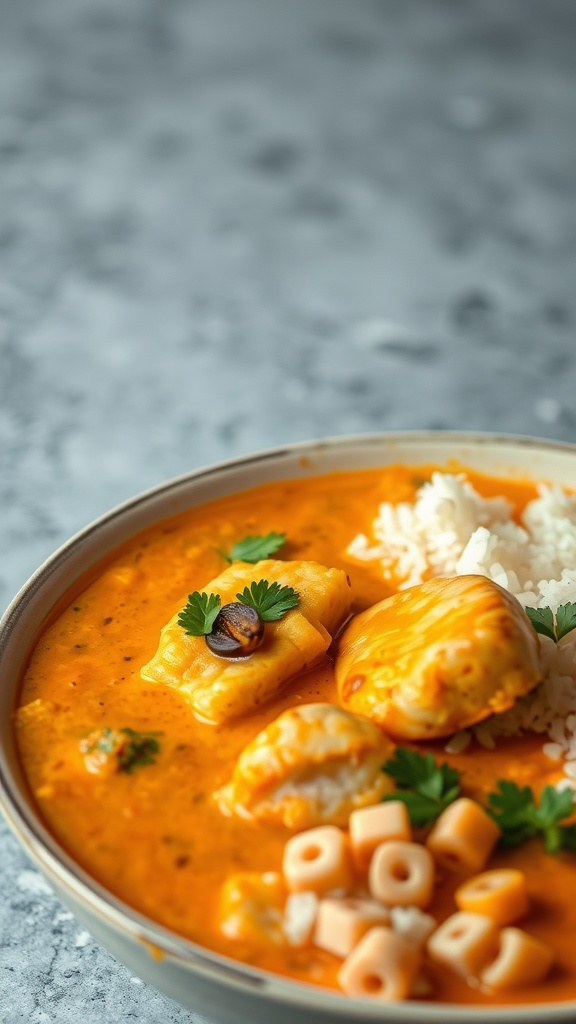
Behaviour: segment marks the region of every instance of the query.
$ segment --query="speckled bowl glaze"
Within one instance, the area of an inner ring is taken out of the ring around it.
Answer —
[[[280,479],[398,463],[447,465],[453,460],[491,474],[542,479],[574,487],[576,483],[576,446],[516,437],[450,433],[393,433],[310,442],[267,451],[200,470],[142,494],[87,526],[42,565],[12,602],[0,624],[0,806],[21,844],[64,902],[99,942],[143,979],[192,1010],[205,1014],[221,1024],[236,1024],[244,1020],[256,1024],[294,1024],[318,1024],[387,1021],[399,1024],[487,1024],[495,1017],[508,1024],[528,1024],[576,1021],[576,1002],[508,1008],[453,1006],[415,1002],[388,1005],[356,1000],[262,972],[210,952],[152,922],[110,894],[75,863],[48,832],[29,794],[18,759],[11,721],[22,671],[50,610],[89,569],[131,536],[161,519],[228,494]]]

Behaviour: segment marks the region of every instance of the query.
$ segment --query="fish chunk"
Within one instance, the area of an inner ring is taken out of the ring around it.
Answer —
[[[327,703],[314,703],[288,709],[272,722],[246,746],[236,764],[231,783],[219,790],[215,796],[223,812],[261,821],[278,822],[296,831],[322,824],[346,824],[350,813],[356,808],[375,803],[393,787],[380,768],[392,750],[392,745],[379,728],[365,718]]]
[[[233,660],[220,658],[209,650],[203,637],[188,636],[179,625],[177,613],[161,631],[159,646],[153,658],[142,670],[142,678],[176,688],[188,700],[198,718],[218,724],[237,717],[256,708],[278,693],[286,681],[320,661],[325,654],[335,634],[349,615],[352,597],[349,581],[344,571],[309,561],[262,560],[254,566],[236,562],[208,584],[202,592],[219,594],[223,604],[236,600],[236,595],[253,582],[262,579],[293,587],[300,595],[299,605],[278,621],[266,623],[263,643],[251,656]]]
[[[350,710],[364,714],[397,739],[428,739],[446,736],[511,707],[517,698],[529,692],[542,679],[539,638],[519,602],[499,585],[477,574],[431,580],[390,597],[357,616],[342,634],[336,660],[336,679],[341,704]]]
[[[286,895],[281,875],[275,872],[238,872],[228,878],[223,887],[220,898],[219,915],[220,930],[228,938],[251,947],[280,946],[287,944],[283,928],[284,906]]]

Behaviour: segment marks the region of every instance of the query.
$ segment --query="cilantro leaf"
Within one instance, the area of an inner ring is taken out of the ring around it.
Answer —
[[[556,633],[557,641],[561,639],[576,627],[576,603],[572,602],[567,603],[559,606],[556,613]]]
[[[262,536],[255,536],[249,535],[234,544],[229,553],[222,551],[218,552],[229,562],[240,561],[252,564],[268,558],[282,547],[286,540],[286,534],[272,531]]]
[[[438,765],[432,754],[428,753],[424,755],[403,747],[398,747],[392,758],[385,763],[382,770],[396,781],[397,791],[384,797],[384,801],[401,800],[406,806],[412,823],[417,826],[427,825],[436,820],[443,810],[460,795],[460,773],[445,763]]]
[[[556,637],[554,625],[554,617],[550,608],[546,608],[538,609],[530,607],[524,609],[537,633],[546,636],[556,642]]]
[[[141,733],[126,727],[119,730],[126,737],[126,741],[121,745],[116,754],[120,771],[130,774],[137,768],[155,763],[156,757],[160,750],[160,745],[157,737],[161,733]]]
[[[489,794],[487,812],[502,830],[501,845],[507,847],[514,847],[522,843],[536,834],[536,830],[531,819],[531,810],[534,800],[533,793],[530,787],[518,787],[515,783],[505,780],[499,780],[496,791]]]
[[[536,803],[532,789],[527,786],[521,788],[511,781],[499,780],[496,791],[489,794],[487,811],[502,831],[501,844],[506,847],[513,847],[539,835],[543,838],[547,852],[553,854],[566,850],[576,853],[576,825],[563,826],[558,823],[574,813],[574,794],[570,789],[559,791],[552,786],[546,786],[542,791],[539,804]]]
[[[115,760],[118,772],[132,773],[135,768],[154,763],[160,750],[160,744],[157,737],[163,735],[159,732],[139,732],[128,727],[116,729],[106,727],[92,733],[80,742],[80,750],[85,756],[88,769],[98,774],[104,763],[111,759]]]
[[[178,616],[178,623],[185,631],[188,636],[201,636],[209,634],[220,609],[221,600],[218,594],[207,594],[196,591],[188,596],[188,602]]]
[[[567,789],[559,791],[554,786],[546,786],[542,791],[539,805],[535,808],[534,815],[534,819],[540,828],[545,828],[558,821],[571,815],[574,811],[573,794],[572,789]]]
[[[557,642],[570,632],[576,628],[576,603],[568,602],[558,607],[555,618],[549,607],[538,609],[525,607],[525,611],[537,632]]]
[[[405,804],[412,824],[417,827],[427,825],[433,822],[438,816],[440,812],[437,802],[415,791],[407,790],[401,790],[383,797],[383,802],[392,801],[399,801]]]
[[[250,606],[256,610],[263,622],[278,621],[291,609],[297,607],[299,600],[299,593],[291,587],[283,586],[276,582],[270,583],[266,580],[261,580],[252,584],[236,595],[237,599],[242,603]]]

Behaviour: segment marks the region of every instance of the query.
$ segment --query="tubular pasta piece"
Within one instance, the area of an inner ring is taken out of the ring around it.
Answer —
[[[352,850],[355,861],[360,870],[366,869],[376,848],[383,842],[394,840],[410,842],[412,838],[411,824],[406,806],[403,802],[396,800],[373,805],[353,811],[349,820],[349,831]]]
[[[321,894],[340,887],[347,889],[351,881],[351,875],[348,846],[346,837],[340,829],[334,826],[327,825],[308,830],[291,838],[285,846],[282,869],[287,888],[294,893],[309,890]]]
[[[320,902],[316,922],[314,937],[314,943],[321,948],[340,957],[345,958],[369,930],[378,924],[384,925],[389,923],[389,914],[382,905],[370,900],[349,898],[342,899],[326,898]]]
[[[512,927],[503,928],[500,934],[500,950],[495,960],[480,973],[480,981],[491,989],[504,990],[527,986],[539,982],[548,972],[554,960],[553,951],[543,942],[520,929]]]
[[[446,808],[439,817],[426,841],[426,845],[437,861],[446,867],[458,870],[467,870],[478,871],[484,867],[494,848],[501,834],[500,829],[479,804],[467,798],[460,798]]]
[[[338,974],[338,980],[343,992],[352,997],[366,997],[384,1002],[391,1002],[406,999],[410,994],[421,966],[421,954],[413,944],[385,927],[376,927],[369,931],[360,941],[344,962]]]
[[[483,914],[489,917],[500,926],[508,925],[524,916],[528,911],[529,905],[526,876],[521,871],[514,869],[497,869],[483,873],[466,881],[455,891],[455,901],[460,910]]]
[[[493,921],[482,915],[462,912],[458,912],[446,920],[431,936],[427,945],[428,955],[435,961],[444,965],[465,978],[477,977],[479,973],[495,955],[498,949],[498,930]]]
[[[374,853],[369,870],[369,887],[371,895],[377,900],[389,906],[414,906],[425,909],[432,897],[434,882],[434,862],[432,856],[426,848],[418,844],[399,841],[392,841],[380,845]]]

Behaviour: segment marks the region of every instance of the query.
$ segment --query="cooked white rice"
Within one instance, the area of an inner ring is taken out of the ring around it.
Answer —
[[[554,613],[559,605],[576,601],[576,499],[558,487],[538,486],[538,497],[526,506],[519,525],[512,517],[510,503],[503,497],[484,499],[463,476],[437,473],[417,491],[415,503],[382,504],[373,525],[373,539],[358,534],[349,545],[348,554],[357,560],[379,560],[385,577],[398,580],[401,589],[420,583],[427,577],[482,573],[514,594],[524,607],[550,607]],[[493,748],[497,736],[514,735],[528,730],[548,735],[543,749],[549,758],[563,763],[565,778],[560,785],[576,787],[576,629],[557,643],[540,636],[544,681],[529,695],[519,700],[510,711],[494,716],[472,730],[480,743]],[[453,737],[446,748],[455,752],[465,748],[471,735],[465,730]]]

